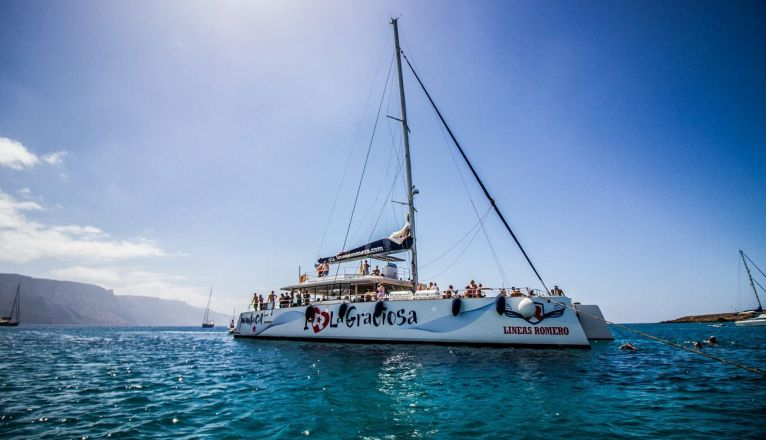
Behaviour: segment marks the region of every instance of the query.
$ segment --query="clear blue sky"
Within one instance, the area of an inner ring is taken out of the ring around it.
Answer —
[[[741,247],[763,268],[766,264],[766,11],[763,2],[348,2],[4,1],[0,3],[0,271],[97,283],[121,293],[152,295],[203,304],[210,285],[215,287],[214,309],[243,308],[253,289],[273,289],[295,281],[299,265],[309,268],[318,254],[339,251],[392,53],[389,16],[399,16],[404,47],[548,284],[558,284],[576,299],[600,304],[608,318],[623,322],[654,321],[692,313],[721,312],[755,304],[741,276],[736,252]],[[422,94],[408,75],[406,82],[411,123],[421,263],[428,263],[463,236],[477,222],[442,133]],[[350,245],[365,241],[381,204],[374,196],[391,181],[393,145],[401,141],[394,121],[384,119],[377,132]],[[425,277],[452,268],[436,279],[442,287],[475,278],[487,285],[499,285],[502,279],[481,233],[458,261],[454,253],[422,269]],[[511,285],[536,286],[535,278],[492,215],[486,227]],[[386,234],[401,224],[395,208],[386,208],[375,233]],[[482,214],[488,206],[472,182],[469,188]],[[385,100],[383,114],[399,115],[395,97]],[[342,177],[344,182],[333,217],[329,214]],[[329,217],[331,225],[324,243],[321,238]]]

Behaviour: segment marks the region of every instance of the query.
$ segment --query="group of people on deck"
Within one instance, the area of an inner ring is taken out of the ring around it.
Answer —
[[[372,274],[374,276],[381,276],[381,272],[380,267],[376,265],[374,269],[370,273],[370,265],[367,260],[365,260],[360,262],[360,265],[358,270],[358,274],[363,276]]]

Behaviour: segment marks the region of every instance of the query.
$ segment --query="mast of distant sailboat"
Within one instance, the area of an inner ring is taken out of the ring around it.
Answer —
[[[762,305],[759,298],[751,272],[746,260],[744,252],[740,249],[739,251],[740,257],[743,263],[747,273],[751,287],[758,303],[758,313],[763,311]]]

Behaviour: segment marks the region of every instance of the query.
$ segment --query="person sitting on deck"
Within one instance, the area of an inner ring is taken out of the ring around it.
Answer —
[[[432,288],[432,290],[435,290],[438,294],[440,291],[438,284],[435,282],[434,281]]]
[[[511,297],[518,297],[522,296],[520,289],[516,288],[517,287],[512,287],[511,290]]]
[[[551,291],[551,295],[556,296],[563,296],[564,293],[562,289],[561,289],[556,285],[555,284],[553,288]]]
[[[485,295],[483,292],[483,288],[481,283],[479,283],[476,290],[476,297],[479,298],[485,297]]]
[[[372,273],[375,276],[380,276],[381,274],[381,272],[378,266],[376,265]]]
[[[317,268],[317,272],[319,277],[324,277],[328,275],[329,273],[329,264],[327,260],[324,261],[324,262],[320,264]]]
[[[456,293],[455,293],[452,285],[449,285],[447,290],[445,290],[442,296],[445,299],[450,299],[454,296],[457,297]]]
[[[501,288],[499,292],[498,296],[506,297],[507,296],[505,288]]]

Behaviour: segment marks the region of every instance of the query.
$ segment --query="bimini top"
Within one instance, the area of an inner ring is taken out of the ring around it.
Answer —
[[[408,221],[403,228],[391,234],[389,237],[371,242],[347,251],[343,251],[333,256],[331,256],[317,259],[317,266],[325,262],[331,264],[371,258],[386,261],[404,261],[400,258],[390,256],[394,254],[407,251],[412,247],[413,239],[410,234],[410,224]]]

